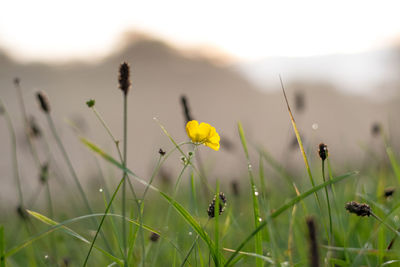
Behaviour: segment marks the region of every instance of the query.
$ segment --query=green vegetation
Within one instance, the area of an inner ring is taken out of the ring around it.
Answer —
[[[109,152],[92,142],[90,136],[80,136],[81,143],[105,166],[121,175],[110,181],[100,175],[102,187],[99,191],[101,197],[86,192],[54,125],[49,102],[42,92],[37,97],[57,147],[49,147],[49,161],[44,161],[37,152],[34,141],[21,92],[20,84],[16,82],[30,150],[46,196],[47,205],[40,206],[23,194],[19,169],[23,163],[18,162],[16,136],[11,118],[4,103],[0,101],[0,109],[10,133],[14,179],[19,204],[0,228],[0,266],[249,266],[381,266],[396,265],[400,262],[399,217],[400,198],[396,189],[400,180],[400,162],[382,129],[376,138],[382,137],[387,159],[372,161],[363,169],[335,175],[335,170],[329,160],[328,148],[324,143],[312,145],[321,157],[320,162],[310,163],[282,85],[290,118],[305,165],[303,172],[293,174],[264,147],[252,145],[245,135],[246,129],[238,121],[238,133],[243,151],[242,164],[248,171],[239,182],[220,179],[213,181],[207,176],[207,170],[198,159],[198,149],[220,149],[218,129],[206,123],[193,122],[190,118],[186,97],[183,102],[188,124],[187,131],[190,140],[176,140],[156,118],[161,130],[170,141],[170,147],[155,151],[156,164],[150,177],[140,177],[127,164],[127,143],[130,136],[127,132],[128,96],[134,97],[134,89],[130,94],[129,65],[123,63],[121,67],[119,81],[122,92],[123,132],[122,148],[98,110],[94,99],[86,103],[115,145],[115,152]],[[69,171],[61,176],[73,176],[74,187],[66,185],[69,199],[59,199],[48,182],[60,170],[54,166],[54,153],[60,153]],[[173,155],[182,159],[180,174],[163,184],[157,181],[161,168]]]

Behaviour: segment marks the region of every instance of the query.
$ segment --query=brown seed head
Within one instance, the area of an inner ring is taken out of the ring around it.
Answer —
[[[190,109],[189,108],[187,99],[185,95],[181,95],[181,102],[184,114],[184,115],[186,122],[186,123],[192,120],[193,120],[193,119],[190,113]]]
[[[327,145],[323,143],[320,143],[319,145],[319,149],[318,151],[320,158],[324,161],[328,156],[328,152]]]
[[[376,122],[376,123],[373,124],[371,128],[371,132],[373,136],[378,136],[381,132],[382,129],[381,124]]]
[[[162,157],[163,156],[167,153],[161,148],[159,149],[159,153]]]
[[[156,233],[154,232],[153,231],[150,237],[150,240],[153,242],[157,242],[159,239],[160,237],[161,236]]]
[[[21,86],[20,85],[20,78],[19,77],[15,77],[13,83],[14,81],[14,85],[17,87]]]
[[[320,266],[319,261],[319,254],[317,241],[316,228],[314,219],[312,217],[308,217],[306,220],[307,225],[309,234],[309,248],[310,246],[309,256],[310,266],[315,267],[316,267]]]
[[[35,118],[32,115],[29,119],[29,135],[32,137],[40,137],[42,133],[37,123],[36,122]]]
[[[17,213],[22,220],[28,220],[29,218],[27,211],[24,209],[22,205],[19,205],[16,210],[17,212]]]
[[[48,113],[50,112],[50,107],[48,99],[44,92],[40,91],[36,93],[36,95],[39,102],[41,108],[43,112]]]
[[[372,213],[370,206],[364,203],[359,203],[355,201],[351,201],[351,202],[346,203],[345,208],[346,210],[359,216],[370,216]]]
[[[384,194],[385,198],[391,197],[394,193],[395,192],[395,188],[393,187],[389,187],[384,190]]]
[[[125,95],[127,95],[130,87],[131,86],[130,75],[130,67],[128,63],[124,62],[120,65],[119,72],[119,88],[123,91]]]

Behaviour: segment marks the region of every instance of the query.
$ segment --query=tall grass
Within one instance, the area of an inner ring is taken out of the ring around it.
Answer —
[[[127,98],[130,81],[125,72],[120,71],[120,88],[123,92],[123,125],[122,150],[118,140],[95,106],[94,99],[87,103],[115,146],[116,156],[92,142],[90,136],[79,136],[82,146],[100,160],[97,172],[102,174],[101,165],[118,172],[117,183],[109,187],[106,175],[101,175],[101,198],[85,191],[64,144],[59,135],[46,98],[42,95],[39,100],[55,142],[47,147],[52,151],[58,148],[68,169],[68,173],[59,175],[72,177],[76,187],[66,189],[78,191],[82,200],[79,206],[73,207],[74,199],[69,194],[66,199],[47,183],[45,204],[30,206],[26,196],[28,190],[20,176],[16,133],[14,129],[13,119],[1,101],[0,110],[10,132],[14,180],[21,215],[27,216],[23,222],[27,234],[15,237],[9,230],[20,217],[8,215],[0,227],[0,267],[11,266],[232,266],[379,266],[397,265],[400,260],[398,236],[400,200],[397,193],[400,166],[396,149],[392,147],[388,138],[384,137],[384,144],[389,165],[377,164],[367,170],[351,171],[336,176],[328,158],[322,158],[322,165],[314,163],[307,154],[282,83],[283,96],[304,163],[304,172],[294,174],[261,145],[255,145],[245,134],[246,130],[239,121],[237,131],[244,154],[241,159],[244,170],[235,182],[231,193],[227,189],[231,183],[223,177],[217,177],[213,180],[207,168],[199,158],[199,150],[209,153],[216,153],[203,146],[187,140],[177,140],[158,119],[154,119],[171,145],[154,152],[155,165],[149,177],[140,177],[127,162],[128,146],[128,103]],[[180,173],[171,184],[163,185],[158,180],[160,170],[176,158],[181,158]],[[31,145],[30,154],[37,159],[35,165],[39,174],[45,163],[35,156],[36,143]],[[29,115],[24,105],[21,91],[18,85],[22,116],[25,124]],[[191,118],[186,97],[181,99],[184,108],[185,123]],[[49,177],[61,170],[50,164],[45,176]],[[387,185],[397,184],[388,194]],[[322,171],[322,178],[318,181],[316,174]],[[80,206],[84,206],[86,214],[82,214]],[[133,195],[133,201],[129,201],[128,193]],[[313,144],[316,153],[318,144]],[[139,195],[139,185],[143,188]],[[326,195],[321,200],[319,194]],[[339,155],[329,155],[333,158]]]

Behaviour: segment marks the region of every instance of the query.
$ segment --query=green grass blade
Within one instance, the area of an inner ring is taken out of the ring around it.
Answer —
[[[257,229],[259,227],[261,218],[260,216],[259,203],[258,198],[259,192],[258,192],[254,181],[254,177],[251,164],[247,146],[247,143],[242,125],[239,121],[238,126],[239,135],[241,140],[241,141],[245,154],[247,162],[248,170],[248,172],[250,179],[252,194],[253,209],[254,219],[255,228]],[[262,255],[261,254],[263,253],[262,246],[262,237],[261,232],[260,232],[256,234],[255,241],[256,254]],[[256,258],[256,264],[258,267],[262,267],[263,265],[263,261],[258,258]]]
[[[316,186],[296,197],[291,200],[270,214],[270,218],[275,218],[291,207],[310,195],[320,190],[325,187],[338,182],[359,173],[354,171],[332,179],[328,181]],[[255,235],[267,225],[267,220],[263,222],[240,244],[232,256],[228,260],[224,266],[230,266],[230,264],[238,254],[238,253]]]
[[[390,146],[387,146],[386,148],[386,152],[388,156],[392,167],[398,181],[400,184],[400,166],[392,149]]]
[[[219,266],[220,266],[219,249],[219,219],[220,215],[219,210],[220,201],[219,192],[219,181],[217,178],[216,187],[216,192],[215,205],[214,212],[215,218],[214,223],[215,237],[215,253],[217,256],[218,262],[214,265]]]
[[[5,244],[4,227],[2,226],[0,226],[0,267],[5,267],[5,262],[6,258],[5,257]]]
[[[190,214],[185,208],[166,194],[162,192],[159,193],[177,210],[177,211],[185,220],[188,224],[192,226],[192,227],[203,240],[206,244],[207,245],[212,256],[215,264],[217,264],[218,260],[218,255],[217,255],[215,250],[215,246],[210,238],[200,225]]]

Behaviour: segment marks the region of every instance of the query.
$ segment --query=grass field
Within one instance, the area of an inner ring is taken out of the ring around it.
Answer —
[[[248,174],[238,180],[211,180],[196,152],[202,150],[219,149],[218,125],[198,124],[192,121],[186,99],[182,98],[183,109],[186,115],[188,139],[178,141],[168,133],[168,126],[155,119],[161,130],[170,141],[170,146],[154,153],[156,159],[151,177],[140,177],[125,163],[128,156],[127,144],[132,136],[127,133],[128,99],[130,92],[129,64],[120,65],[119,83],[122,94],[124,137],[118,141],[93,100],[87,102],[88,109],[102,125],[115,145],[115,152],[111,155],[90,140],[90,136],[79,136],[81,143],[102,163],[115,170],[120,175],[109,181],[104,174],[98,176],[102,186],[96,194],[86,192],[61,139],[54,125],[51,105],[43,92],[38,92],[37,98],[57,147],[49,147],[61,156],[68,171],[60,176],[73,181],[73,186],[66,187],[62,196],[52,190],[49,181],[60,182],[54,178],[58,171],[56,166],[46,163],[39,156],[35,139],[39,137],[40,129],[33,127],[25,107],[19,80],[14,81],[24,119],[29,149],[40,176],[42,191],[46,196],[45,205],[38,205],[23,193],[19,169],[25,163],[17,161],[17,140],[12,119],[4,103],[0,102],[2,122],[9,129],[11,146],[16,197],[20,204],[0,228],[0,266],[252,266],[400,266],[400,240],[396,240],[399,224],[398,209],[400,205],[397,189],[400,179],[400,165],[389,139],[381,127],[375,126],[372,131],[376,138],[381,138],[386,154],[382,159],[367,149],[365,153],[371,153],[371,160],[361,169],[339,174],[330,163],[329,145],[313,144],[314,152],[320,155],[319,162],[309,163],[300,135],[282,85],[282,97],[287,101],[288,113],[304,162],[304,171],[299,173],[286,169],[284,162],[278,162],[265,148],[253,146],[246,138],[246,131],[238,121],[237,133],[241,141],[243,165],[248,167]],[[179,177],[170,177],[163,183],[156,181],[163,164],[172,157],[181,157]]]

